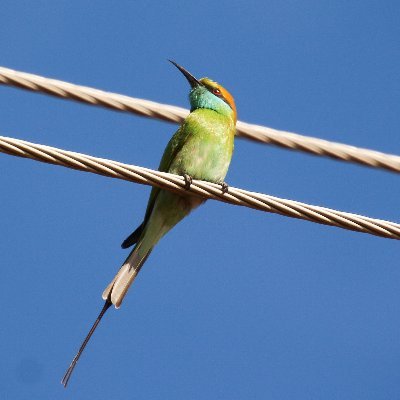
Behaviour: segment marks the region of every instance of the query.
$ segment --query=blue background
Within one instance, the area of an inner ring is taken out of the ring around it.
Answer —
[[[400,288],[399,242],[209,201],[173,230],[156,247],[119,311],[110,310],[84,353],[66,392],[58,382],[102,305],[100,294],[127,254],[118,247],[127,234],[141,222],[150,188],[0,154],[0,178],[1,264],[0,393],[3,399],[269,399],[394,399],[400,396]],[[187,107],[188,82],[165,59],[173,58],[197,76],[209,76],[226,86],[235,96],[240,120],[398,154],[400,117],[400,3],[396,1],[212,1],[192,2],[18,1],[3,1],[0,17],[1,66],[152,100]],[[0,86],[0,134],[156,169],[164,147],[177,126]],[[267,146],[238,139],[227,181],[233,186],[399,222],[399,175]]]

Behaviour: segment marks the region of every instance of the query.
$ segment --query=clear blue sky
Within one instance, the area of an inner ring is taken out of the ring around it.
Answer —
[[[209,201],[167,235],[153,252],[120,310],[109,312],[85,352],[66,391],[58,383],[102,304],[101,293],[127,254],[118,247],[126,235],[141,222],[150,188],[0,154],[1,287],[0,372],[0,397],[6,399],[298,399],[394,399],[400,397],[400,242],[384,239]],[[15,1],[2,1],[0,20],[1,66],[166,103],[187,107],[188,84],[165,59],[172,58],[198,76],[209,76],[226,86],[235,96],[240,120],[398,154],[400,119],[400,3],[396,1],[244,1],[161,2]],[[0,134],[156,169],[162,150],[177,126],[0,86]],[[399,175],[248,142],[238,139],[227,182],[238,187],[399,222]]]

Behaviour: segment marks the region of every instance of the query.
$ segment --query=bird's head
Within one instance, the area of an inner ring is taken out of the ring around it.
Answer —
[[[237,116],[235,103],[232,95],[223,87],[216,82],[208,78],[197,79],[185,69],[181,66],[173,61],[169,61],[178,68],[186,78],[191,86],[191,90],[189,96],[192,111],[199,108],[204,108],[211,109],[219,113],[233,118],[233,119],[236,124]]]

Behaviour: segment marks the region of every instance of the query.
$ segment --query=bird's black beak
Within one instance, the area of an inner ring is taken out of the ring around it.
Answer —
[[[175,62],[171,60],[167,60],[169,61],[180,70],[183,75],[185,76],[192,88],[202,85],[202,83],[198,80],[184,68]]]

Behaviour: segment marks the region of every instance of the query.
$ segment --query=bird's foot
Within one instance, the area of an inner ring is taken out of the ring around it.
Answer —
[[[224,194],[228,193],[229,187],[227,183],[226,182],[222,182],[221,185],[221,189],[223,194]]]
[[[193,180],[191,176],[187,174],[182,175],[184,176],[185,184],[185,188],[186,190],[190,189],[190,187],[192,183]]]

